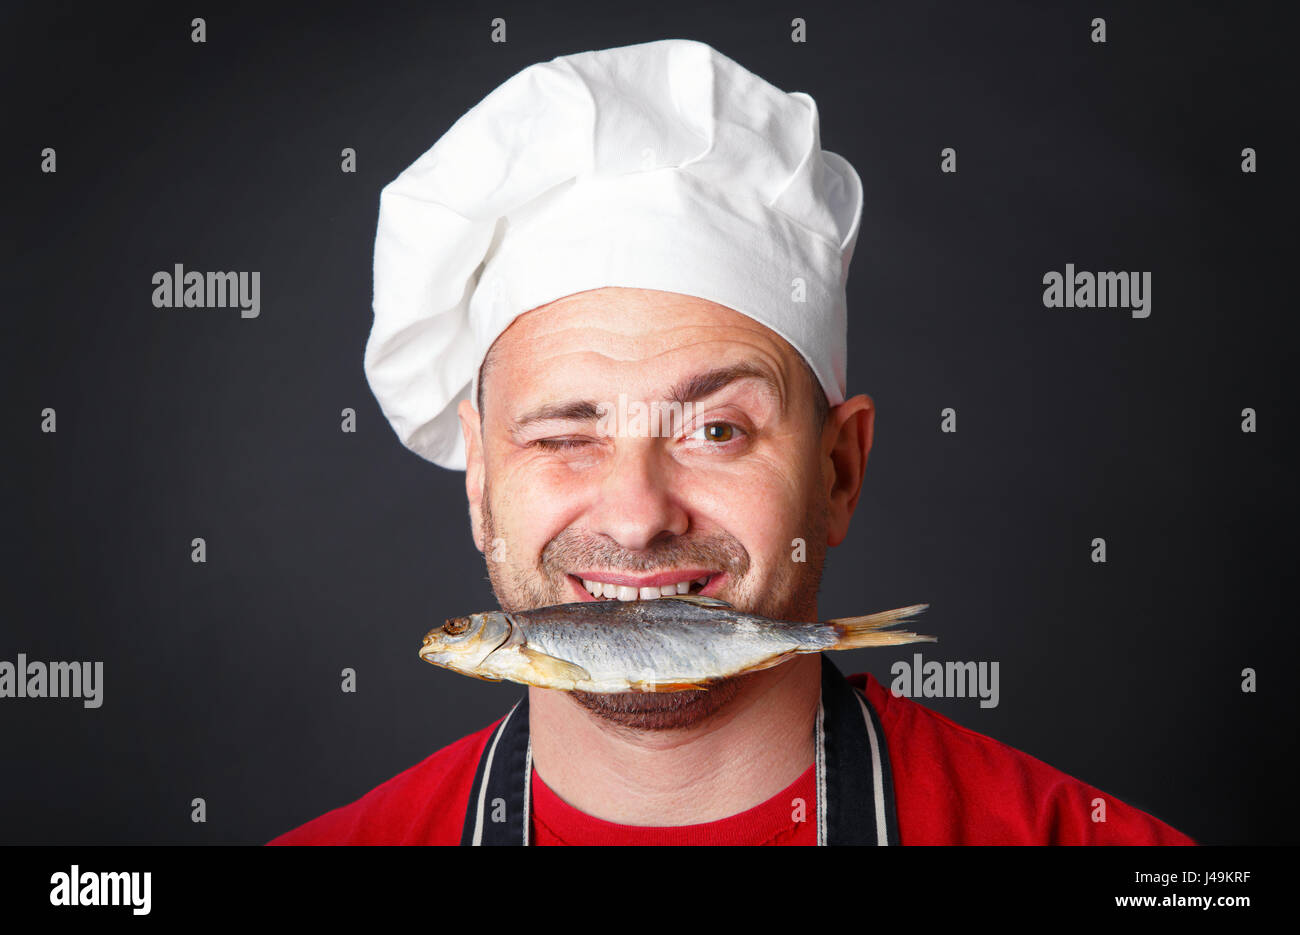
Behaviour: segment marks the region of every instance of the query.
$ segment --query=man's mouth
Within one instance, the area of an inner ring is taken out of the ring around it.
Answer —
[[[727,576],[720,571],[704,569],[684,569],[680,571],[661,572],[651,575],[627,575],[591,571],[567,575],[579,601],[613,600],[631,601],[690,594],[710,596],[720,588]]]

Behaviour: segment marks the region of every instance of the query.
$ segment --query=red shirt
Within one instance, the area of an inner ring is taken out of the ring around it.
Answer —
[[[652,827],[626,825],[608,822],[588,815],[567,804],[547,787],[535,770],[532,774],[533,843],[540,845],[816,845],[816,792],[814,766],[810,767],[786,789],[754,808],[717,821],[684,826]]]
[[[1074,844],[1189,845],[1197,842],[1155,818],[1020,751],[964,727],[906,697],[895,697],[867,672],[847,679],[863,690],[881,720],[892,769],[901,844]],[[268,842],[273,845],[322,844],[459,844],[477,763],[497,722],[444,748],[350,804],[331,811]],[[533,773],[532,840],[538,844],[816,844],[815,791],[812,766],[793,785],[752,809],[717,821],[694,825],[655,828],[621,825],[596,819],[567,805]],[[1097,799],[1104,801],[1105,821],[1093,821]],[[804,815],[792,804],[797,798],[808,804]]]

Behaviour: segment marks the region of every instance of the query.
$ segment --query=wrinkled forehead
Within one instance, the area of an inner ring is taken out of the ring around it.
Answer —
[[[611,391],[649,396],[695,371],[744,363],[769,374],[783,395],[804,364],[801,355],[775,331],[744,314],[702,298],[654,290],[606,288],[569,296],[520,315],[494,342],[482,372],[505,401],[603,387]]]

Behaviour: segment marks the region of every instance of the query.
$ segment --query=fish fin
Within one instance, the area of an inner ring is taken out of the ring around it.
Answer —
[[[781,653],[753,665],[737,671],[736,675],[759,671],[777,666],[785,662],[794,656],[818,651],[801,648]]]
[[[705,607],[714,607],[731,608],[733,605],[718,598],[687,594],[682,594],[678,595],[670,595],[661,599],[684,601]]]
[[[531,667],[539,674],[553,680],[578,682],[591,680],[591,674],[580,665],[555,657],[525,645],[520,646],[521,653],[527,658]]]
[[[696,690],[701,691],[708,691],[707,685],[681,681],[648,681],[636,680],[628,683],[631,690],[642,692],[671,692]]]
[[[826,621],[826,625],[833,627],[838,637],[836,643],[826,649],[841,650],[922,642],[937,642],[937,638],[908,631],[889,631],[885,629],[909,620],[913,616],[928,608],[929,604],[919,604],[882,612],[866,616],[837,618]]]

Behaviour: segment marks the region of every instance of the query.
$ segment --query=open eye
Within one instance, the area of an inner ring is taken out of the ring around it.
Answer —
[[[469,628],[469,620],[466,618],[453,618],[447,620],[443,628],[444,633],[451,635],[458,635],[463,633]]]
[[[690,435],[691,439],[722,444],[731,441],[742,434],[738,427],[731,423],[723,422],[711,422],[701,426]]]

